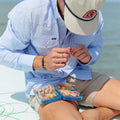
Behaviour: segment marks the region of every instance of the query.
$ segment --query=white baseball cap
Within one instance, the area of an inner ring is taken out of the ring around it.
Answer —
[[[105,2],[105,0],[64,0],[65,4],[64,13],[64,19],[66,27],[72,32],[76,34],[83,35],[89,35],[93,33],[97,30],[99,22],[99,10],[101,9]]]

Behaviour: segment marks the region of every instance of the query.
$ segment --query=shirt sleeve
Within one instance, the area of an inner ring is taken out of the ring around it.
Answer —
[[[98,13],[100,13],[99,22],[100,20],[98,28],[96,32],[92,34],[94,37],[94,39],[92,43],[88,46],[88,50],[89,50],[91,57],[91,61],[90,59],[89,63],[86,64],[82,63],[79,61],[79,65],[80,64],[83,66],[88,66],[93,64],[97,61],[101,54],[103,41],[101,33],[104,22],[103,24],[103,18],[101,12]]]
[[[30,41],[31,26],[31,22],[30,13],[25,10],[26,9],[22,10],[21,8],[19,9],[14,8],[10,13],[8,17],[9,17],[8,23],[5,31],[1,37],[0,38],[0,64],[9,67],[19,70],[26,71],[30,71],[34,70],[32,68],[33,61],[35,57],[34,55],[30,55],[26,53],[26,50],[29,45]]]

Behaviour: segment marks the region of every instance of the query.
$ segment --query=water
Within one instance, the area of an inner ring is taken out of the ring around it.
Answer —
[[[102,33],[104,41],[104,43],[101,57],[95,65],[91,66],[92,67],[94,71],[98,71],[103,73],[103,72],[108,74],[109,75],[117,78],[120,79],[120,46],[120,12],[119,5],[120,7],[120,2],[107,2],[104,6],[102,10],[103,15],[104,19],[104,25]],[[7,21],[7,15],[8,11],[12,9],[12,7],[17,3],[11,2],[13,3],[0,3],[0,35],[2,34],[5,29]]]
[[[0,36],[2,34],[5,29],[7,22],[8,18],[7,17],[8,13],[13,7],[16,3],[0,3]]]
[[[104,25],[102,33],[104,42],[103,47],[101,58],[99,60],[93,67],[94,70],[107,73],[107,74],[117,78],[120,79],[120,15],[119,17],[120,12],[119,5],[120,7],[120,2],[110,2],[105,4],[102,10],[104,21]]]

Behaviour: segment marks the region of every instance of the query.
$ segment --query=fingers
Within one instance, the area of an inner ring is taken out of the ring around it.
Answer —
[[[59,58],[70,58],[70,54],[63,53],[62,55],[62,53],[58,54],[60,53],[56,54],[56,57]]]
[[[46,60],[46,65],[48,70],[52,71],[58,68],[60,68],[65,67],[66,63],[67,63],[69,58],[70,58],[71,48],[72,47],[67,47],[69,48],[53,48],[51,52],[47,55]]]
[[[60,68],[62,68],[66,66],[66,63],[57,63],[53,65],[54,70],[55,69]]]
[[[66,62],[69,60],[65,59],[61,59],[58,58],[54,59],[51,65],[51,67],[52,65],[51,70],[54,70],[58,68],[62,68],[66,66]]]
[[[80,45],[76,47],[71,50],[72,54],[76,53],[78,51],[82,50],[86,48],[85,45],[81,44]]]
[[[52,52],[63,53],[70,54],[72,48],[70,47],[66,48],[55,48],[51,49],[54,51]]]
[[[70,58],[70,54],[62,53],[52,53],[51,57],[54,58]]]
[[[70,47],[68,48],[54,48],[52,51],[51,57],[54,58],[70,58],[70,55],[71,51],[70,53],[71,48]]]
[[[71,50],[72,52],[71,53],[73,56],[79,60],[84,63],[88,63],[89,62],[91,58],[90,54],[88,50],[89,49],[84,46],[86,45],[82,45],[82,44],[78,46]]]
[[[67,49],[68,54],[71,54],[72,49],[73,48],[69,47]]]
[[[86,63],[88,63],[90,61],[91,57],[90,55],[83,54],[78,57],[78,58],[81,62]]]
[[[55,63],[64,63],[68,62],[68,59],[66,58],[56,58],[52,61]]]
[[[85,49],[79,49],[75,52],[72,52],[72,55],[75,57],[79,57],[81,54],[81,57],[87,55],[85,56],[88,56],[89,55],[88,48],[83,48]],[[85,54],[86,55],[84,55],[84,54]]]
[[[90,56],[86,56],[84,59],[84,61],[89,62],[91,60],[91,56],[89,55]]]
[[[72,55],[77,58],[80,57],[81,59],[87,57],[85,56],[89,56],[89,53],[88,48],[85,47],[85,45],[80,45],[78,46],[72,50]]]

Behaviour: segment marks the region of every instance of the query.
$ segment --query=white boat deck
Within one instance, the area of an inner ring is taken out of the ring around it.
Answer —
[[[0,120],[39,120],[39,116],[38,115],[29,105],[27,100],[25,96],[25,89],[24,74],[23,72],[17,71],[6,67],[0,66]]]
[[[0,66],[0,120],[40,120],[38,115],[29,105],[24,93],[25,89],[24,74],[23,72],[18,71],[2,66]],[[120,120],[120,116],[117,117],[112,120]],[[84,107],[80,109],[80,112],[86,109]]]

